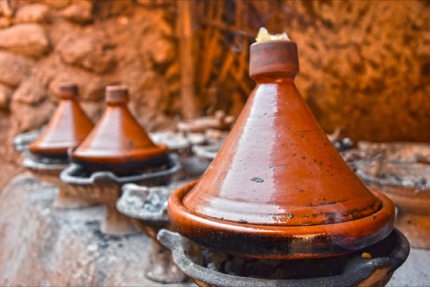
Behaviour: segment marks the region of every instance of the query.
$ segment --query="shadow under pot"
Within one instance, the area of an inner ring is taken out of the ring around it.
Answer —
[[[59,186],[59,192],[54,201],[55,208],[79,208],[89,206],[95,202],[79,198],[74,197],[67,186],[59,178],[60,173],[69,163],[68,153],[67,152],[69,148],[79,145],[85,137],[89,134],[93,127],[93,123],[84,112],[81,108],[78,102],[78,89],[76,85],[72,83],[62,83],[60,86],[60,100],[57,108],[47,126],[36,136],[36,132],[23,136],[19,139],[21,143],[20,147],[24,148],[24,160],[23,165],[27,168],[39,179],[53,184]],[[35,137],[33,142],[26,147],[24,145],[33,137]]]
[[[361,155],[351,161],[351,165],[353,165],[356,170],[357,175],[364,180],[367,184],[380,190],[386,194],[394,203],[397,208],[395,226],[403,232],[410,241],[413,247],[430,249],[430,145],[417,143],[360,143],[358,151],[352,151],[350,152]]]
[[[149,262],[146,264],[145,277],[153,281],[163,283],[180,283],[188,280],[185,275],[174,263],[170,251],[158,242],[157,238],[157,234],[160,229],[169,228],[169,221],[167,213],[167,200],[171,192],[177,185],[145,187],[132,184],[127,184],[122,187],[122,194],[116,205],[119,212],[130,218],[131,221],[136,228],[142,232],[150,236],[152,244],[148,258]]]

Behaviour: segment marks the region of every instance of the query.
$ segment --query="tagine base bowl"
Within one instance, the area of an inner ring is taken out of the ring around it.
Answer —
[[[219,254],[211,258],[229,258],[224,262],[209,262],[207,256],[211,251],[203,248],[183,237],[177,233],[166,230],[161,230],[158,235],[159,242],[172,250],[174,261],[183,272],[193,279],[196,284],[203,287],[212,286],[216,287],[239,286],[245,287],[306,286],[383,286],[388,283],[396,269],[401,266],[408,256],[410,250],[409,243],[402,233],[394,229],[390,235],[381,241],[373,245],[357,251],[352,254],[325,259],[289,260],[285,260],[277,266],[272,262],[264,260],[258,263],[257,259],[236,258],[231,255]],[[319,267],[311,270],[327,269],[327,259],[334,263],[338,262],[338,268],[335,273],[311,275],[305,270],[300,269],[303,265],[307,269],[314,264]],[[261,264],[265,265],[270,278],[262,278],[257,275],[247,276],[232,273],[250,273],[251,264]],[[231,274],[225,273],[228,266],[235,266],[234,260],[243,261],[242,271],[227,271]],[[372,258],[368,259],[363,258],[363,252],[368,252]],[[295,266],[300,266],[299,271],[291,273],[291,269],[295,269]],[[276,278],[282,276],[286,278]]]
[[[106,206],[105,217],[101,225],[101,231],[106,234],[115,235],[124,235],[138,233],[127,216],[120,213],[116,208],[116,203],[122,193],[121,187],[127,183],[132,183],[149,186],[158,185],[164,185],[169,183],[174,175],[180,168],[178,157],[175,155],[169,155],[169,165],[165,170],[143,173],[139,173],[131,175],[119,176],[109,171],[104,171],[90,172],[83,167],[76,164],[72,164],[61,173],[60,177],[62,181],[70,185],[73,195],[79,197],[94,201],[100,202]]]
[[[122,187],[122,193],[121,197],[117,202],[117,209],[123,214],[128,217],[136,229],[150,236],[151,240],[151,248],[148,256],[149,260],[145,272],[145,277],[153,281],[166,284],[180,283],[186,281],[187,277],[173,262],[172,254],[169,249],[160,244],[157,239],[157,235],[158,231],[164,228],[169,228],[169,220],[167,214],[167,199],[171,192],[171,188],[165,186],[159,187],[151,187],[139,186],[135,184],[127,184]]]

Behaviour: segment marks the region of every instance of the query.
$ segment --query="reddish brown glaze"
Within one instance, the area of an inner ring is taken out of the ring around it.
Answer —
[[[67,157],[67,148],[79,145],[90,132],[93,127],[93,123],[84,112],[78,104],[78,89],[76,85],[72,83],[63,83],[60,87],[60,102],[53,116],[49,122],[46,128],[36,141],[29,145],[29,150],[34,154],[46,157]]]
[[[151,140],[146,132],[131,114],[127,107],[128,97],[128,92],[126,87],[120,86],[110,86],[106,88],[106,98],[107,106],[102,116],[92,131],[77,149],[71,155],[72,161],[82,165],[90,169],[113,170],[138,169],[150,166],[156,166],[167,162],[167,147],[155,145]]]
[[[202,242],[208,247],[231,251],[235,241],[247,246],[240,254],[262,257],[311,257],[328,256],[354,250],[381,240],[391,232],[394,216],[394,208],[390,201],[379,192],[370,192],[344,161],[329,141],[294,85],[294,77],[298,72],[297,48],[295,43],[288,41],[270,41],[251,45],[250,74],[257,82],[257,86],[251,94],[232,131],[214,160],[200,180],[190,189],[180,189],[173,194],[169,204],[170,215],[179,232],[194,241]],[[203,229],[208,235],[204,237]],[[224,243],[221,238],[228,239]]]

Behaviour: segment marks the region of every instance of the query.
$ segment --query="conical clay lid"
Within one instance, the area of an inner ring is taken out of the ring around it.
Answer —
[[[234,127],[217,156],[198,182],[181,188],[170,198],[169,211],[173,222],[179,232],[199,244],[222,251],[256,257],[285,258],[325,257],[349,252],[377,242],[389,234],[393,226],[394,210],[392,203],[381,193],[369,190],[346,164],[328,139],[294,85],[294,77],[298,72],[297,46],[293,41],[279,40],[252,44],[251,48],[250,75],[257,83]]]
[[[128,172],[137,171],[142,168],[153,167],[159,166],[167,162],[168,158],[168,150],[166,146],[158,146],[153,143],[146,132],[131,114],[127,107],[127,103],[129,99],[127,87],[122,86],[108,86],[106,89],[106,98],[107,106],[102,116],[92,131],[77,149],[71,155],[72,161],[77,163],[89,169]]]
[[[67,158],[67,148],[78,146],[90,132],[94,126],[92,122],[78,104],[78,87],[73,83],[64,83],[60,85],[60,102],[53,116],[45,129],[35,142],[29,145],[29,150],[34,154],[44,157],[62,157]]]

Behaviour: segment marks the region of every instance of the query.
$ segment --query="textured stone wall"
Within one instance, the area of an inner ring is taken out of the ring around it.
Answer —
[[[290,3],[296,16],[285,29],[300,46],[300,55],[301,73],[297,79],[297,83],[304,94],[322,126],[330,132],[337,127],[343,127],[346,133],[356,140],[387,141],[404,141],[409,140],[430,142],[430,1],[306,1],[301,3]]]
[[[196,89],[201,113],[221,107],[234,114],[239,112],[253,83],[247,76],[247,47],[261,25],[273,32],[286,32],[299,45],[301,73],[297,78],[297,85],[325,130],[331,132],[338,127],[344,127],[344,134],[356,140],[390,141],[399,140],[430,141],[430,21],[430,5],[428,1],[198,1],[194,15]],[[20,132],[35,129],[46,123],[56,106],[56,91],[60,81],[76,81],[81,89],[82,106],[95,121],[103,110],[103,90],[106,85],[120,83],[130,86],[131,98],[130,107],[141,123],[149,130],[171,127],[176,116],[181,114],[180,85],[179,41],[176,25],[178,8],[175,1],[163,0],[0,0],[0,140],[9,143],[0,148],[3,155],[13,136]],[[213,53],[210,43],[217,45],[228,52],[214,57],[213,70],[202,73],[200,67],[206,63],[208,54]],[[236,53],[230,73],[216,67],[227,60],[228,53]],[[211,27],[225,33],[216,39],[205,33]],[[221,13],[220,22],[208,23],[214,15],[207,11]],[[234,82],[232,74],[242,80]],[[247,38],[246,46],[240,37]],[[210,85],[201,79],[206,76]]]
[[[129,0],[113,1],[95,0],[91,1],[49,0],[30,1],[0,0],[0,120],[5,124],[1,127],[2,139],[10,139],[18,133],[38,128],[48,121],[55,108],[59,82],[74,81],[79,85],[82,106],[93,120],[97,120],[103,110],[104,89],[105,85],[121,83],[128,86],[131,94],[131,110],[145,127],[149,129],[166,127],[172,123],[172,119],[177,113],[178,106],[173,104],[179,92],[179,81],[176,40],[174,36],[175,3],[171,1],[135,1]]]
[[[430,1],[365,1],[330,1],[267,1],[251,0],[247,1],[199,1],[199,22],[202,28],[201,40],[207,47],[199,62],[210,59],[215,71],[202,70],[197,79],[205,84],[199,91],[211,98],[207,104],[208,108],[214,103],[235,113],[240,110],[236,107],[246,99],[247,87],[253,87],[247,80],[248,64],[242,60],[247,58],[248,48],[260,26],[265,26],[272,33],[286,32],[293,41],[297,42],[299,49],[300,74],[296,77],[296,84],[324,129],[329,133],[338,127],[344,128],[344,133],[355,140],[386,141],[405,140],[430,141]],[[213,50],[214,44],[222,48]]]

